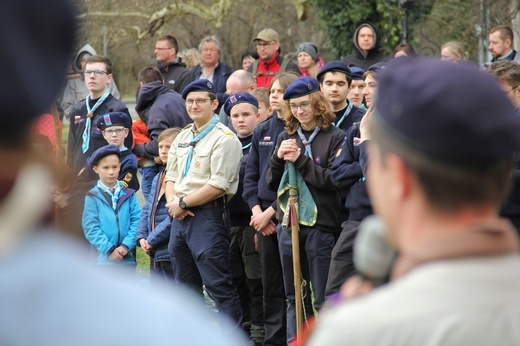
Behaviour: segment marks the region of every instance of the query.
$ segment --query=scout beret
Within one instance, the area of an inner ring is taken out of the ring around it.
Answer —
[[[278,33],[274,30],[269,28],[266,28],[259,32],[258,35],[252,40],[255,41],[260,40],[268,42],[275,41],[275,42],[279,42],[279,37]]]
[[[103,158],[109,155],[116,155],[121,158],[121,154],[119,149],[116,145],[112,144],[110,144],[102,147],[93,152],[87,159],[87,163],[88,167],[92,168],[95,165]]]
[[[121,112],[111,112],[104,115],[98,119],[96,125],[102,132],[105,128],[113,126],[122,126],[129,129],[132,127],[131,119],[128,114]]]
[[[284,93],[283,98],[285,100],[296,98],[310,94],[319,91],[319,83],[315,78],[311,77],[300,77],[291,83]]]
[[[186,86],[182,93],[182,98],[185,100],[188,94],[188,93],[193,92],[200,92],[198,91],[205,92],[216,93],[216,91],[212,83],[207,79],[199,79],[192,82]]]
[[[339,72],[343,73],[348,77],[352,77],[351,73],[351,69],[349,67],[345,62],[337,60],[332,60],[324,65],[320,72],[319,72],[316,77],[319,81],[323,75],[324,76],[325,73],[330,72]]]
[[[380,75],[375,117],[382,127],[405,145],[416,148],[420,152],[425,155],[451,165],[480,167],[504,161],[511,157],[513,150],[520,148],[520,121],[515,115],[515,110],[504,92],[492,77],[468,65],[429,61],[416,58],[401,58],[391,61]]]
[[[379,62],[370,66],[367,71],[380,72],[386,68],[386,62]]]
[[[361,68],[356,66],[351,66],[350,69],[352,76],[352,80],[363,80],[363,75],[365,71]]]
[[[297,49],[297,54],[304,52],[310,55],[313,59],[314,60],[316,60],[318,52],[316,45],[310,42],[304,42],[299,45]]]
[[[0,46],[2,53],[0,57],[0,74],[5,82],[0,95],[0,140],[8,141],[26,131],[34,120],[40,115],[49,111],[51,105],[56,99],[66,80],[67,65],[73,49],[75,26],[75,15],[72,1],[64,0],[26,0],[22,1],[0,1]]]
[[[258,100],[252,95],[248,93],[241,93],[237,94],[234,94],[229,96],[225,102],[224,105],[224,110],[226,114],[231,115],[231,109],[236,105],[240,103],[248,103],[258,108]]]

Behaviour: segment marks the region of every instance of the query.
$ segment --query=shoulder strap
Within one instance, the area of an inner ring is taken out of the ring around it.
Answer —
[[[284,58],[280,68],[280,72],[284,72],[287,68],[288,64],[289,64],[290,60],[286,58]]]
[[[256,76],[258,68],[259,63],[259,59],[258,60],[257,58],[253,64],[252,73],[255,77]]]

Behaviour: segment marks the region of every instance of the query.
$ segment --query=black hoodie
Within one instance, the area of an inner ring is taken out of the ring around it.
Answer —
[[[380,48],[380,37],[379,33],[377,29],[372,23],[368,22],[364,22],[356,29],[353,38],[355,51],[344,59],[344,61],[347,65],[352,66],[356,66],[361,68],[366,71],[370,66],[378,62],[387,60],[387,56],[385,54]],[[357,39],[360,29],[365,26],[370,27],[374,33],[375,39],[375,43],[373,48],[372,48],[366,53],[359,47]]]

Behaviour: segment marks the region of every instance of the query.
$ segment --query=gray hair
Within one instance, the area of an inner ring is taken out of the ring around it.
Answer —
[[[202,53],[202,48],[204,43],[211,42],[215,42],[219,55],[222,55],[222,52],[220,42],[216,36],[214,35],[211,35],[204,37],[200,43],[198,48],[200,53]]]

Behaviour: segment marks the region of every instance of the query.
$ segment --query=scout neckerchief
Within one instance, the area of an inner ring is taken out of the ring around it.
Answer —
[[[343,121],[347,118],[351,111],[353,107],[353,106],[352,102],[349,102],[347,107],[344,113],[337,123],[335,124],[334,125],[339,128]]]
[[[90,135],[91,122],[91,118],[95,115],[93,114],[97,109],[106,99],[111,93],[109,87],[102,96],[98,100],[92,108],[90,108],[90,95],[87,95],[86,99],[87,115],[85,125],[85,129],[82,136],[82,152],[85,153],[89,149]]]
[[[205,129],[189,142],[189,149],[185,166],[182,175],[182,177],[186,177],[187,174],[190,168],[193,155],[194,147],[197,143],[207,135],[215,126],[219,121],[219,118],[216,114],[211,121],[205,128]],[[193,133],[191,135],[193,138]]]
[[[120,192],[121,190],[124,186],[122,182],[121,181],[117,181],[115,186],[113,189],[109,188],[103,184],[100,180],[98,180],[97,187],[101,190],[107,193],[111,197],[112,203],[112,207],[114,211],[116,210]]]
[[[243,146],[242,145],[242,150],[244,150],[250,148],[252,144],[252,142],[251,142],[247,144]]]
[[[312,142],[320,130],[320,129],[317,125],[308,140],[305,137],[300,126],[297,130],[301,140],[303,143],[305,147],[305,155],[313,159],[311,146]]]

